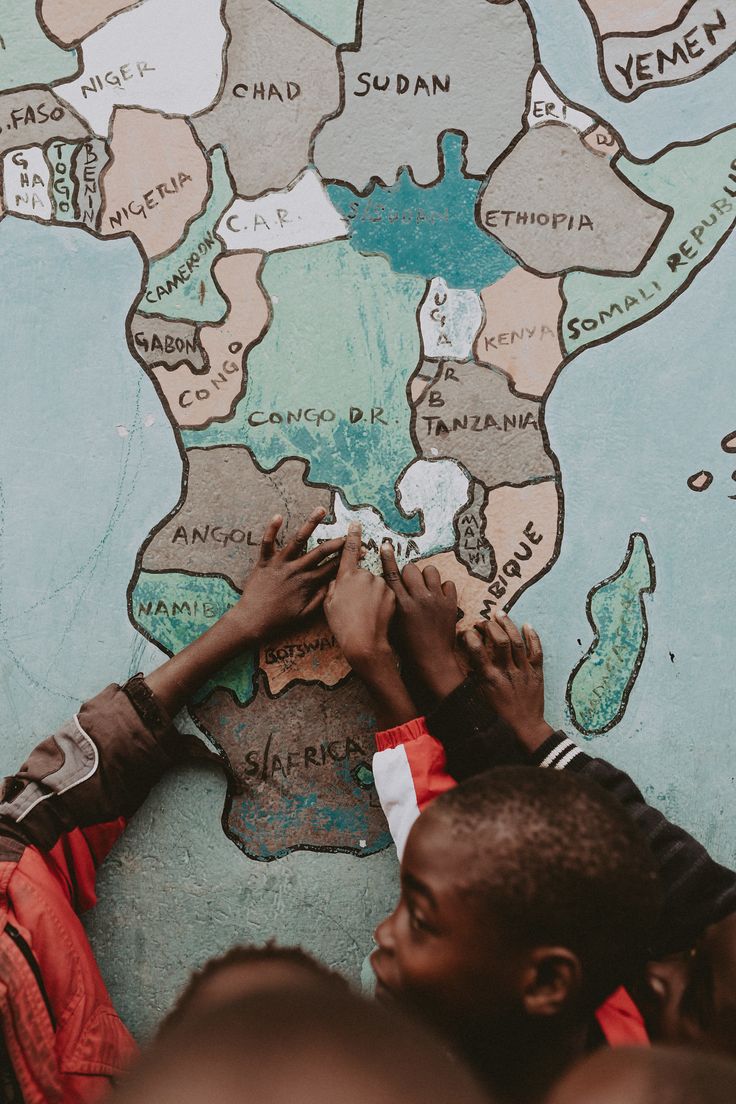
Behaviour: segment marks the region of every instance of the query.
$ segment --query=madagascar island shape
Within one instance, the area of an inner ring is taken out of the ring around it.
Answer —
[[[231,444],[247,445],[260,467],[271,472],[287,456],[303,457],[309,464],[309,482],[339,487],[350,505],[376,505],[390,525],[402,532],[417,532],[417,521],[402,514],[396,502],[396,480],[417,455],[410,436],[410,415],[405,386],[419,363],[420,345],[416,313],[426,287],[424,280],[394,274],[384,258],[361,256],[345,241],[270,255],[265,262],[261,281],[274,306],[271,327],[247,358],[248,387],[229,422],[182,433],[186,448]]]
[[[646,650],[648,627],[643,595],[654,591],[656,584],[655,569],[646,538],[642,533],[633,533],[630,538],[625,558],[616,574],[594,587],[588,596],[587,615],[595,636],[592,646],[572,673],[568,685],[568,703],[573,724],[586,736],[597,736],[611,729],[624,714]]]

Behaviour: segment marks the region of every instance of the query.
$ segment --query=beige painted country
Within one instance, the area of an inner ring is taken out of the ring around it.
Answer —
[[[213,270],[215,280],[231,306],[226,318],[221,324],[202,327],[199,333],[199,340],[209,364],[208,372],[195,375],[185,361],[173,369],[158,364],[154,369],[154,374],[163,392],[172,414],[181,428],[201,428],[216,419],[227,418],[244,390],[244,361],[247,350],[256,342],[266,328],[269,318],[268,302],[258,280],[258,273],[262,259],[261,252],[224,255],[216,263]]]
[[[120,11],[135,6],[136,0],[42,0],[40,13],[43,22],[51,35],[64,45],[74,45]]]
[[[138,239],[149,258],[169,252],[184,236],[189,222],[202,211],[208,195],[208,163],[187,122],[178,118],[166,118],[158,113],[137,108],[117,108],[113,117],[110,143],[112,159],[101,179],[103,202],[101,217],[101,232],[106,235],[129,231]]]
[[[485,312],[485,322],[476,342],[475,355],[478,362],[498,367],[508,375],[516,392],[541,399],[563,359],[558,333],[558,323],[562,309],[561,282],[558,278],[540,278],[518,266],[497,282],[482,291],[481,298]]]

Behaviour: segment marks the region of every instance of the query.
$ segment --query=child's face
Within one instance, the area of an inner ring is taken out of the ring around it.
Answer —
[[[476,897],[459,889],[472,858],[472,841],[460,841],[449,833],[442,819],[430,809],[421,816],[410,833],[401,866],[401,896],[395,911],[378,926],[375,935],[378,947],[370,959],[377,979],[377,997],[397,999],[434,1022],[445,1034],[466,1036],[475,1023],[483,1030],[521,1011],[522,949],[510,945]]]
[[[662,1040],[714,1048],[736,1057],[736,913],[708,928],[691,953],[672,956],[666,960],[649,964],[648,975],[649,987],[658,999],[653,1016],[654,1031]]]

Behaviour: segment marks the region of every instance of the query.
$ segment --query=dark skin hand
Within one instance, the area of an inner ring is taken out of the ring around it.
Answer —
[[[429,566],[421,570],[414,564],[408,564],[401,573],[397,564],[393,547],[389,541],[383,541],[381,555],[384,577],[396,600],[396,621],[402,653],[415,669],[429,690],[439,699],[446,697],[464,681],[465,675],[456,651],[457,595],[455,584],[450,581],[443,583],[436,567]]]
[[[396,658],[389,642],[389,628],[396,604],[396,599],[384,580],[361,567],[361,525],[353,522],[349,527],[336,579],[330,584],[324,606],[327,621],[346,659],[356,674],[364,681],[374,700],[380,724],[387,729],[417,717],[417,711],[398,670]]]
[[[540,638],[531,626],[524,625],[521,631],[508,616],[497,611],[491,620],[477,622],[475,628],[465,631],[463,638],[471,664],[478,678],[481,689],[489,705],[508,726],[529,752],[535,752],[555,732],[544,719],[544,694],[543,653]]]
[[[240,600],[200,637],[148,676],[145,681],[169,716],[174,716],[218,670],[243,652],[256,648],[291,625],[306,621],[319,610],[326,596],[328,585],[337,572],[339,562],[334,555],[343,548],[344,538],[331,539],[308,552],[304,551],[306,543],[325,515],[325,510],[321,508],[314,512],[285,546],[279,549],[276,542],[284,518],[277,514],[269,523],[264,533],[258,560],[244,583]]]

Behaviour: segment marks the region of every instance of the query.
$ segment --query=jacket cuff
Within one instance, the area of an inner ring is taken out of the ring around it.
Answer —
[[[528,756],[531,765],[558,770],[581,770],[591,759],[576,743],[559,730],[551,736],[533,753]]]
[[[428,729],[432,735],[441,742],[446,751],[449,772],[459,781],[478,773],[500,766],[527,764],[527,752],[511,730],[495,713],[486,700],[474,675],[470,676],[427,717]]]
[[[144,675],[140,672],[133,676],[120,688],[129,700],[141,721],[152,734],[157,735],[172,726],[172,720],[145,681]]]
[[[442,742],[456,738],[459,730],[466,735],[474,735],[481,731],[486,731],[494,716],[483,696],[475,676],[471,674],[428,715],[427,721],[430,731]]]
[[[376,748],[378,752],[393,748],[413,741],[430,734],[424,716],[411,720],[393,728],[377,732],[375,737],[376,743]]]

